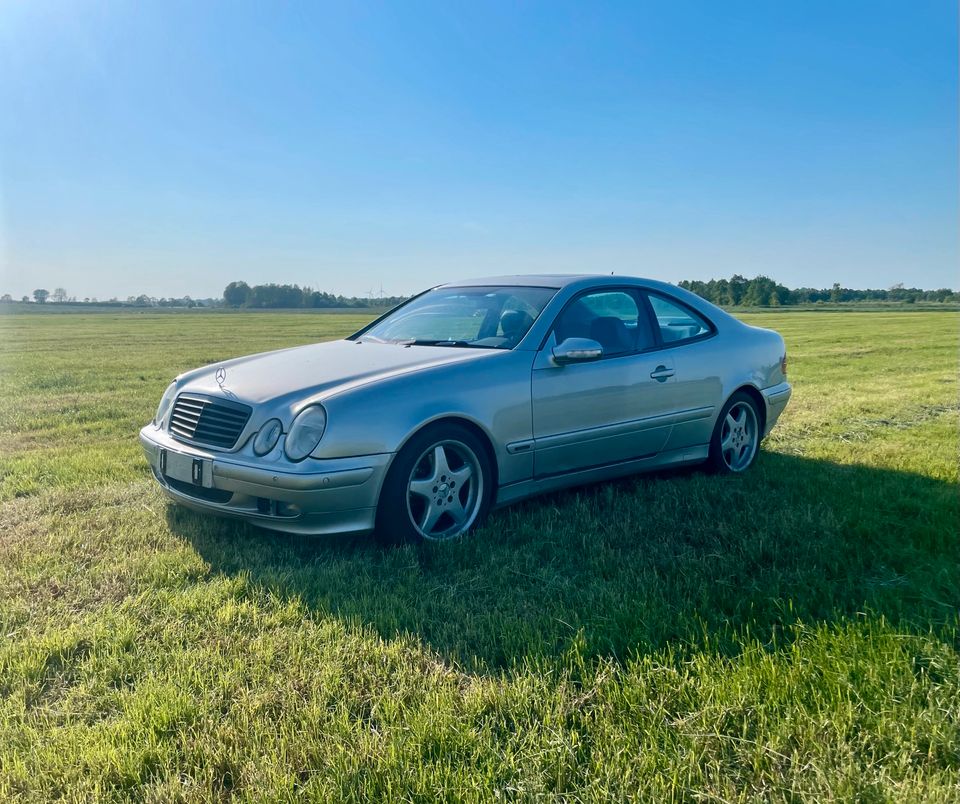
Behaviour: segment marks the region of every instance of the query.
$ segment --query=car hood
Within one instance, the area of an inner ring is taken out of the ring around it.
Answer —
[[[397,374],[465,361],[488,358],[504,352],[497,350],[448,347],[410,346],[341,340],[252,355],[209,365],[181,376],[178,380],[179,390],[221,396],[256,405],[268,402],[314,400],[332,395],[350,386]]]

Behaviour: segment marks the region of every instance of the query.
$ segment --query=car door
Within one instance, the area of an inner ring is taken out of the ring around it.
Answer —
[[[674,367],[671,355],[659,349],[646,303],[635,289],[602,288],[584,293],[573,299],[558,316],[550,335],[536,358],[532,375],[532,404],[536,476],[543,477],[656,455],[668,440],[671,430],[671,387],[675,384]],[[553,358],[553,348],[567,338],[586,338],[601,343],[604,356],[592,362],[560,364]]]
[[[672,450],[707,444],[711,437],[715,415],[722,404],[722,382],[720,373],[725,357],[718,339],[714,338],[715,328],[711,322],[679,300],[659,292],[647,291],[646,296],[656,335],[662,348],[661,354],[671,356],[673,363],[675,384],[673,388],[674,425],[665,449]]]

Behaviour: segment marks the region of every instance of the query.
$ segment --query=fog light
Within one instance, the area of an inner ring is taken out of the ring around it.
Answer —
[[[300,508],[296,504],[277,501],[276,504],[276,515],[282,517],[295,517],[300,515]]]

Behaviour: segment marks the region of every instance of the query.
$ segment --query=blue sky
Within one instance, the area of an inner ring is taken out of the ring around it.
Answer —
[[[766,274],[788,285],[958,287],[957,14],[955,2],[579,2],[229,3],[10,1],[0,6],[0,291],[22,295],[39,286],[103,298],[133,294],[217,296],[229,280],[292,282],[347,294],[406,293],[447,280],[490,273],[612,271],[666,279]]]

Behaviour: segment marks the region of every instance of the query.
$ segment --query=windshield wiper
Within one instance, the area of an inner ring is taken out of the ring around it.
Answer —
[[[484,345],[474,344],[464,340],[445,339],[441,340],[413,339],[404,339],[396,341],[397,345],[410,346],[443,346],[467,348],[496,348]]]

